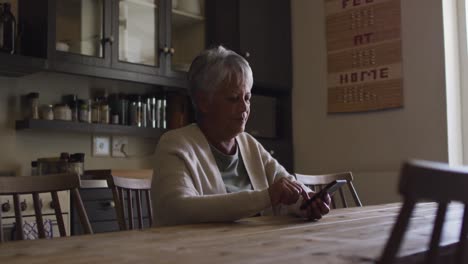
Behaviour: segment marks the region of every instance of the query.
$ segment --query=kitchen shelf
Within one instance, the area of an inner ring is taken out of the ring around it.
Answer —
[[[16,130],[35,130],[58,131],[63,131],[73,133],[105,134],[118,135],[123,135],[150,138],[158,138],[167,130],[156,128],[143,128],[139,127],[118,125],[106,124],[91,124],[78,122],[54,120],[38,120],[29,119],[25,120],[16,120]]]
[[[2,62],[0,65],[0,75],[10,77],[18,77],[26,75],[45,70],[46,68],[46,60],[41,58],[32,57],[19,55],[14,55],[6,53],[0,53],[0,61]]]

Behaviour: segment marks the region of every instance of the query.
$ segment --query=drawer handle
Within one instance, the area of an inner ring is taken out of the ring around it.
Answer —
[[[115,208],[115,202],[113,201],[108,201],[104,203],[104,207],[107,208]]]

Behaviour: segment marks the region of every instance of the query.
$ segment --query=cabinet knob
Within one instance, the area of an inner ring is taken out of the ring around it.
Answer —
[[[52,200],[49,204],[49,206],[51,209],[55,209],[55,204]]]
[[[8,200],[7,202],[3,203],[1,207],[2,212],[9,212],[11,210],[11,206]]]
[[[102,38],[102,42],[103,44],[108,43],[112,45],[114,42],[114,37],[112,36],[108,36],[110,37],[107,37],[103,39]]]
[[[250,52],[247,51],[243,53],[243,57],[245,58],[249,58],[251,56]]]
[[[170,48],[169,51],[170,54],[173,55],[175,54],[175,49],[174,48]]]
[[[108,201],[104,203],[104,206],[107,208],[115,208],[115,202],[113,201]]]
[[[20,205],[21,211],[25,211],[26,210],[28,206],[27,205],[26,200],[25,200],[21,202]]]
[[[165,47],[160,49],[161,52],[165,54],[168,54],[169,53],[169,49],[166,45]]]
[[[274,150],[270,150],[269,152],[271,156],[272,154],[272,157],[275,153],[275,151]]]

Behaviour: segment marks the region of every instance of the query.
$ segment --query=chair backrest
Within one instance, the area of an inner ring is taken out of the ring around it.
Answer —
[[[108,187],[112,189],[119,228],[122,230],[135,229],[133,200],[135,203],[137,213],[138,227],[142,229],[144,220],[142,206],[143,206],[142,195],[145,195],[146,207],[149,222],[149,226],[152,226],[153,220],[153,216],[151,200],[151,188],[153,173],[153,169],[146,169],[142,170],[98,170],[86,171],[86,173],[94,178],[101,178],[106,179],[108,183]],[[125,212],[127,213],[125,217]]]
[[[53,175],[31,176],[4,177],[0,177],[0,195],[12,195],[15,217],[15,223],[17,227],[16,239],[21,240],[25,239],[22,227],[23,221],[21,212],[19,194],[30,194],[32,195],[39,238],[46,238],[43,217],[41,211],[41,202],[39,197],[39,193],[51,193],[52,201],[54,205],[55,214],[59,230],[60,236],[66,236],[66,232],[60,203],[57,191],[69,190],[75,201],[81,223],[83,226],[85,233],[89,234],[93,233],[88,217],[84,209],[83,204],[78,189],[80,185],[78,174],[57,174]],[[1,220],[1,209],[0,211],[0,242],[3,242],[4,235]]]
[[[384,250],[379,263],[386,264],[393,263],[396,257],[416,203],[420,201],[433,201],[438,203],[438,207],[428,251],[426,257],[426,263],[437,263],[440,240],[448,204],[451,201],[460,201],[465,204],[465,208],[458,246],[455,257],[455,263],[466,263],[468,260],[466,257],[466,242],[468,231],[468,194],[467,190],[468,182],[468,167],[451,167],[447,164],[435,162],[416,160],[404,162],[400,173],[399,190],[404,199],[403,205]]]
[[[346,180],[349,191],[355,203],[355,205],[361,207],[362,205],[357,193],[352,182],[353,181],[353,177],[351,172],[343,172],[339,173],[310,175],[308,174],[295,174],[298,181],[309,187],[315,191],[321,190],[324,186],[331,182],[335,180]],[[349,208],[345,193],[341,187],[338,191],[338,195],[341,199],[342,207]],[[336,194],[331,197],[332,199],[332,208],[337,208],[336,199]]]

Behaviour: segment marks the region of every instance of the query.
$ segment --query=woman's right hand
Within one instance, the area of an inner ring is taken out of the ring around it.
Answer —
[[[307,194],[300,184],[285,177],[283,177],[273,183],[268,189],[272,206],[275,206],[279,204],[283,204],[287,205],[294,204],[298,200],[301,195],[305,195],[307,199]]]

